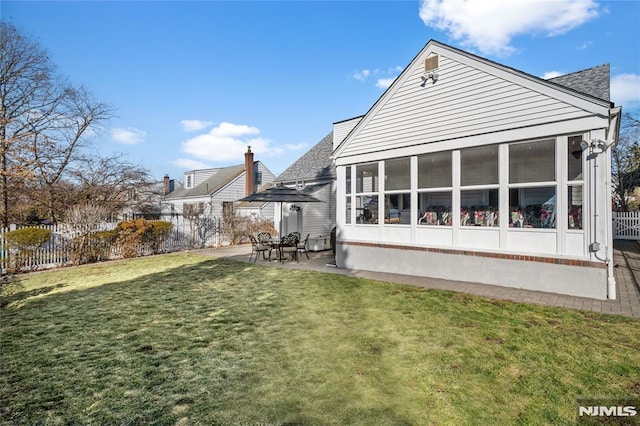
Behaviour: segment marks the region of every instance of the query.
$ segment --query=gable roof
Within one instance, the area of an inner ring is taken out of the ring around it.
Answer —
[[[584,93],[604,100],[610,101],[610,64],[605,64],[568,74],[546,80],[572,89],[578,92]]]
[[[246,165],[242,164],[238,165],[215,169],[215,173],[201,183],[190,189],[182,188],[171,193],[165,198],[169,199],[175,199],[180,198],[204,196],[212,194],[218,191],[244,173]]]
[[[470,128],[462,121],[472,112],[477,123],[483,116],[492,121],[482,123],[482,134],[499,131],[509,125],[514,129],[525,128],[534,123],[541,122],[549,111],[564,109],[565,115],[574,118],[590,116],[608,117],[612,103],[607,99],[596,96],[590,90],[582,91],[537,77],[527,73],[436,41],[430,40],[337,146],[332,155],[334,159],[345,156],[352,156],[361,153],[386,150],[402,137],[401,133],[412,133],[412,137],[403,139],[404,147],[442,140],[449,140],[473,135]],[[418,93],[413,89],[424,75],[421,61],[432,54],[440,55],[439,78],[430,85],[423,79],[421,86],[429,89]],[[523,102],[510,96],[516,92],[521,97],[530,92],[535,98],[537,115],[532,117],[530,108],[523,109]],[[411,95],[411,103],[405,114],[411,121],[410,125],[399,119],[391,123],[389,117],[398,113],[398,104],[407,103]],[[511,112],[508,122],[500,119],[505,115],[505,102],[515,100],[521,102]],[[475,105],[481,104],[485,107],[470,112],[467,96],[472,87]],[[505,91],[495,90],[501,84],[508,84],[509,96],[502,96]],[[381,120],[386,120],[385,133],[371,134],[374,130],[382,127]],[[444,123],[448,131],[445,135],[433,123]],[[466,83],[461,77],[459,66],[466,67]],[[479,100],[478,96],[491,96],[491,104]],[[602,79],[606,68],[595,73]],[[588,72],[573,79],[581,82]],[[376,124],[364,131],[373,120],[377,120]],[[609,85],[609,78],[600,83]],[[449,89],[455,89],[454,93],[444,92]],[[567,83],[569,78],[559,80]],[[456,106],[451,107],[454,102],[458,102]],[[441,105],[449,106],[448,110]],[[393,98],[393,104],[388,103]]]
[[[333,132],[331,132],[297,160],[275,179],[276,182],[298,181],[322,178],[331,178],[336,176],[335,166],[331,158],[333,147]]]

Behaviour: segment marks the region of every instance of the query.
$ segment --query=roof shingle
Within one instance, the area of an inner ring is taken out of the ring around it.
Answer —
[[[321,178],[325,177],[331,178],[336,176],[335,168],[331,156],[333,149],[333,132],[331,132],[289,167],[274,180],[277,182],[282,182],[306,180]]]

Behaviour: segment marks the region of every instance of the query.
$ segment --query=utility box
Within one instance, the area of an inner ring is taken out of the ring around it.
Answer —
[[[328,250],[331,248],[330,241],[330,237],[319,236],[315,237],[310,236],[308,240],[308,250],[314,252]]]

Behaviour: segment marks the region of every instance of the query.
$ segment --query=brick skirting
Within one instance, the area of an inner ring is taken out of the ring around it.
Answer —
[[[337,241],[337,245],[345,245],[365,247],[389,249],[406,250],[418,251],[456,255],[483,257],[500,259],[524,261],[565,265],[598,268],[602,268],[606,269],[607,265],[603,262],[596,262],[572,259],[566,259],[540,256],[524,255],[519,255],[491,252],[481,252],[469,250],[451,249],[425,247],[365,242],[345,241]]]

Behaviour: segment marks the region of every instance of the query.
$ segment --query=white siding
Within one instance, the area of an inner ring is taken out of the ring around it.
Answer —
[[[350,138],[340,155],[347,156],[460,138],[532,126],[550,122],[568,120],[591,116],[590,112],[538,91],[531,90],[530,84],[519,84],[470,65],[461,63],[441,54],[440,59],[439,78],[434,85],[430,80],[422,88],[423,63],[419,60],[415,61],[395,92],[372,112]]]
[[[357,117],[352,119],[347,120],[336,123],[334,123],[333,128],[333,149],[335,150],[346,137],[351,130],[359,123],[362,117]]]
[[[212,216],[222,216],[222,210],[223,202],[227,202],[236,201],[241,198],[245,197],[245,173],[243,173],[220,190],[212,197]]]
[[[290,204],[286,202],[283,206],[283,215],[287,226],[283,226],[283,233],[291,232],[296,230],[301,233],[303,238],[309,233],[311,238],[321,236],[329,236],[331,230],[336,224],[336,182],[333,180],[310,195],[324,202],[321,203],[304,203],[296,204],[301,207],[302,217],[302,229],[298,229],[296,213],[289,210]],[[323,182],[316,181],[307,183],[309,187]],[[279,209],[279,205],[275,207]]]
[[[316,192],[311,195],[325,202],[322,203],[306,203],[302,204],[303,218],[303,238],[309,233],[311,237],[324,236],[329,236],[331,230],[335,224],[336,209],[335,202],[335,182],[326,185]]]
[[[198,185],[206,180],[210,177],[217,173],[220,169],[206,169],[202,170],[197,170],[189,173],[194,173],[195,178],[194,179],[194,185],[191,187],[194,187]]]
[[[265,165],[260,162],[257,162],[255,166],[256,168],[257,166],[257,171],[262,173],[262,185],[257,188],[259,192],[264,185],[273,183],[275,176],[269,169],[267,169]],[[272,215],[269,217],[273,217]]]

